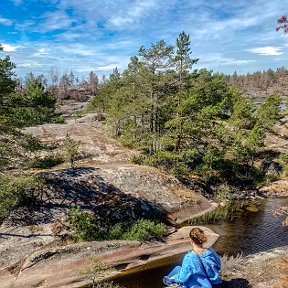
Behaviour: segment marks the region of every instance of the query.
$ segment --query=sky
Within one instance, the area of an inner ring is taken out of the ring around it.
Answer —
[[[92,71],[99,75],[109,75],[116,66],[120,72],[127,67],[130,57],[137,55],[139,48],[143,45],[148,48],[151,44],[163,39],[168,44],[174,44],[181,30],[190,35],[192,56],[200,59],[194,69],[206,68],[215,72],[220,72],[231,74],[235,71],[239,74],[249,73],[286,66],[288,62],[288,35],[284,35],[281,31],[276,32],[277,20],[280,16],[288,14],[287,0],[141,0],[1,0],[0,7],[0,42],[4,48],[4,52],[0,52],[0,56],[9,55],[12,61],[17,65],[16,72],[17,76],[24,77],[26,73],[32,72],[36,75],[42,74],[49,76],[52,68],[60,73],[68,73],[72,70],[75,75],[83,79]]]

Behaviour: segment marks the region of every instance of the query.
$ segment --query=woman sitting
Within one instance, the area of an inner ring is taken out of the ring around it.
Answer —
[[[222,281],[220,277],[221,263],[220,258],[211,246],[216,242],[219,237],[212,229],[197,226],[192,228],[189,235],[191,243],[193,249],[185,255],[181,266],[177,266],[170,272],[168,276],[165,276],[163,280],[166,285],[186,288],[206,288],[217,287]],[[174,284],[178,284],[178,286]]]

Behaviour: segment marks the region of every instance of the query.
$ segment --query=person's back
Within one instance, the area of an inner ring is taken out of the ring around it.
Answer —
[[[182,268],[177,275],[176,273],[174,280],[176,283],[183,284],[184,287],[195,288],[201,287],[204,288],[211,288],[213,284],[221,284],[221,279],[219,273],[221,266],[220,258],[213,249],[214,248],[209,248],[207,252],[198,255],[194,252],[188,252],[183,259]]]
[[[220,276],[221,264],[221,259],[212,247],[211,246],[208,250],[208,252],[202,254],[198,254],[201,259],[205,269],[206,273],[211,284],[220,284],[222,281]]]
[[[181,266],[177,266],[170,272],[168,276],[164,277],[164,283],[169,286],[173,283],[178,283],[179,287],[192,288],[210,288],[216,286],[222,282],[221,277],[220,279],[221,262],[220,258],[211,246],[208,248],[203,248],[203,243],[207,241],[207,238],[203,231],[197,227],[190,230],[190,238],[193,249],[192,251],[187,253],[184,258]]]

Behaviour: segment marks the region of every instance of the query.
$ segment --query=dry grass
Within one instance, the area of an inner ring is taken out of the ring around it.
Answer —
[[[276,264],[275,267],[276,272],[279,277],[278,282],[271,288],[288,288],[288,257],[281,257]]]
[[[240,255],[236,257],[232,257],[222,256],[222,277],[224,281],[221,287],[226,288],[237,288],[235,287],[244,288],[255,288],[259,287],[280,288],[288,288],[288,260],[287,253],[282,253],[281,255],[277,255],[277,254],[266,257],[265,253],[261,256],[255,256],[251,258],[247,258]]]
[[[88,274],[90,275],[97,276],[97,278],[101,278],[112,272],[113,270],[112,266],[100,261],[96,256],[91,256],[86,259],[84,264],[83,267],[79,268],[77,271],[79,274],[84,275]]]

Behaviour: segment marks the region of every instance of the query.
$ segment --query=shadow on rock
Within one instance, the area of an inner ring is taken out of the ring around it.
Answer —
[[[219,288],[252,288],[252,285],[248,283],[250,282],[248,280],[241,278],[235,278],[237,279],[232,279],[228,281],[223,280],[223,281],[221,285],[217,286]]]
[[[165,221],[166,210],[162,206],[157,203],[152,203],[145,199],[140,197],[136,197],[130,193],[124,193],[121,189],[106,181],[98,172],[99,168],[91,167],[83,167],[71,169],[41,173],[45,181],[44,187],[39,191],[35,192],[35,202],[29,207],[22,208],[13,212],[4,226],[34,225],[51,223],[57,221],[66,221],[70,210],[76,207],[93,212],[96,221],[104,225],[112,225],[141,218],[148,219],[157,219]]]

